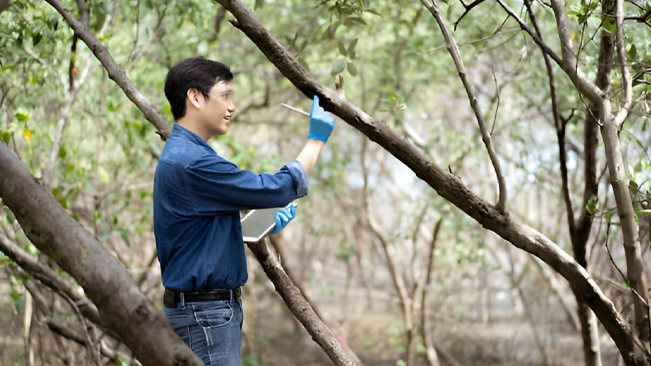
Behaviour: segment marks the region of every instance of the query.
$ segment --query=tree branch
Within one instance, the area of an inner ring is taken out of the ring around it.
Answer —
[[[458,71],[459,76],[465,89],[472,108],[478,123],[482,137],[497,177],[499,189],[499,197],[496,206],[497,210],[507,212],[507,189],[506,184],[497,155],[494,148],[490,134],[487,130],[483,115],[480,109],[476,98],[470,84],[467,79],[467,73],[457,45],[453,35],[446,22],[441,15],[435,0],[431,4],[426,0],[420,0],[435,18],[444,36],[448,50],[453,60]]]
[[[630,65],[628,65],[623,29],[624,13],[623,4],[623,0],[616,0],[616,46],[621,65],[622,77],[622,81],[625,92],[624,95],[624,102],[616,117],[614,122],[618,129],[621,129],[627,117],[632,104],[632,82],[630,70]]]
[[[641,22],[647,25],[649,25],[649,23],[647,21],[648,19],[651,15],[651,8],[647,9],[646,9],[644,13],[642,15],[638,16],[634,16],[624,17],[624,20],[635,20],[639,22]]]
[[[58,293],[66,294],[70,298],[78,305],[82,314],[94,323],[99,325],[103,325],[97,309],[90,301],[79,294],[76,290],[74,286],[62,278],[49,267],[44,265],[37,260],[37,258],[30,255],[24,251],[17,245],[4,235],[0,234],[0,250],[31,276],[39,281],[44,285]]]
[[[86,44],[108,72],[109,77],[123,90],[126,95],[140,110],[148,121],[150,121],[156,128],[158,133],[163,139],[167,139],[171,132],[171,128],[169,124],[155,105],[151,103],[143,93],[135,86],[101,43],[92,33],[88,28],[84,27],[82,23],[75,18],[74,15],[57,0],[46,0],[49,4],[59,12],[74,31]]]
[[[560,166],[562,182],[562,192],[566,207],[568,222],[571,234],[575,231],[575,226],[574,214],[569,189],[567,166],[567,153],[565,149],[565,128],[566,124],[561,115],[558,100],[553,70],[549,56],[541,47],[542,52],[548,76],[551,99],[552,107],[552,114],[554,123],[557,133]],[[525,5],[537,36],[542,40],[542,33],[540,29],[533,9],[531,0],[525,0]]]
[[[167,7],[165,7],[159,17],[158,22],[154,31],[154,33],[146,45],[139,51],[138,51],[133,59],[125,68],[125,72],[127,72],[133,68],[137,63],[145,54],[147,51],[154,43],[157,39],[162,29],[163,23],[166,13]]]
[[[632,331],[613,304],[603,293],[587,272],[556,244],[532,228],[518,222],[494,208],[490,203],[484,201],[472,192],[456,177],[432,162],[420,151],[407,140],[399,136],[384,123],[375,120],[351,103],[340,98],[336,93],[317,82],[269,33],[255,17],[252,11],[239,0],[216,0],[238,19],[232,23],[244,33],[287,78],[309,98],[318,94],[325,109],[333,113],[377,143],[411,169],[418,177],[426,182],[444,198],[481,224],[485,228],[494,232],[519,248],[539,257],[567,280],[579,296],[588,303],[612,337],[628,365],[634,365],[635,361],[632,356],[634,347]]]
[[[337,338],[332,332],[321,320],[296,286],[287,275],[276,258],[270,254],[267,244],[268,239],[266,239],[254,244],[248,244],[248,246],[255,255],[270,280],[274,283],[276,289],[285,302],[289,309],[305,328],[312,337],[312,338],[325,352],[334,364],[338,366],[363,365],[359,359],[347,344],[339,342]]]
[[[85,345],[84,336],[80,335],[78,330],[72,329],[69,324],[61,321],[50,319],[39,320],[39,322],[44,325],[53,332],[65,338],[73,341],[80,345]],[[107,347],[104,343],[100,341],[100,353],[114,362],[118,358],[126,361],[131,358],[125,354]]]
[[[42,180],[45,187],[51,188],[52,175],[57,165],[57,160],[61,146],[63,135],[69,119],[71,110],[73,105],[76,100],[77,96],[85,82],[93,63],[93,59],[91,56],[87,62],[76,86],[71,88],[70,94],[66,102],[57,126],[57,130],[53,141],[46,167]]]
[[[430,366],[438,366],[440,365],[436,349],[432,337],[432,333],[430,330],[429,310],[430,308],[428,303],[429,297],[429,292],[432,274],[434,267],[434,254],[438,237],[443,220],[442,216],[435,224],[428,252],[427,269],[423,289],[423,293],[421,299],[421,334],[426,350],[426,355]]]
[[[75,312],[78,317],[80,321],[85,335],[84,342],[97,366],[102,366],[103,364],[97,353],[94,343],[91,338],[88,332],[88,328],[85,320],[79,309],[73,300],[68,296],[62,292],[58,294],[60,295],[68,302]]]
[[[465,10],[463,14],[453,23],[455,32],[456,30],[458,25],[463,18],[475,7],[479,5],[485,1],[486,0],[476,0],[471,3],[472,4],[466,5],[462,0],[461,2],[464,7]]]
[[[533,39],[543,50],[547,54],[561,67],[568,76],[579,92],[598,105],[605,96],[603,92],[597,88],[577,66],[577,60],[571,49],[570,42],[570,34],[568,26],[567,17],[565,13],[565,6],[557,0],[552,0],[552,6],[557,18],[557,24],[559,28],[559,35],[561,39],[563,59],[562,59],[539,37],[530,29],[522,19],[501,0],[496,0],[509,15],[517,21],[521,28],[530,35]]]

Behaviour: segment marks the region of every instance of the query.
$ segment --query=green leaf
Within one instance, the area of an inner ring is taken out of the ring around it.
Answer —
[[[129,362],[118,357],[116,357],[113,361],[114,364],[118,366],[129,366]]]
[[[349,26],[358,25],[366,25],[366,22],[360,17],[349,17],[344,20],[344,24]]]
[[[6,144],[10,144],[9,143],[11,139],[11,134],[9,132],[5,131],[4,131],[1,136],[2,141]]]
[[[32,41],[32,45],[35,46],[39,44],[42,38],[42,34],[40,32],[36,32],[38,33],[32,34],[33,37]]]
[[[98,235],[98,241],[102,243],[106,242],[109,238],[111,234],[111,233],[110,229],[109,231],[106,231]]]
[[[635,43],[630,43],[627,50],[627,55],[629,59],[635,59],[637,55],[637,49],[635,45]]]
[[[622,314],[628,310],[631,306],[632,304],[633,306],[633,301],[628,302],[625,306],[624,306],[620,312]]]
[[[591,197],[586,207],[586,210],[591,216],[600,211],[596,208],[596,199],[593,195],[593,197]]]
[[[337,41],[337,45],[339,49],[340,54],[346,57],[347,53],[345,46],[339,41]]]
[[[338,59],[334,61],[331,67],[331,75],[335,75],[339,74],[345,69],[346,65],[345,60],[342,58],[338,58]]]
[[[15,115],[15,116],[20,122],[24,123],[28,122],[29,118],[29,115],[25,113],[20,112],[16,112]]]
[[[13,224],[16,220],[15,216],[11,210],[7,207],[5,205],[5,211],[7,215],[7,218],[10,224]]]
[[[651,209],[645,209],[643,210],[636,210],[635,213],[637,216],[642,215],[651,215]]]
[[[347,55],[351,55],[354,51],[357,43],[358,41],[357,37],[356,39],[352,41],[349,45],[348,49],[346,53]]]
[[[615,33],[616,31],[616,26],[611,23],[609,18],[605,18],[603,21],[602,26],[604,29],[611,33]]]
[[[357,74],[357,70],[355,65],[352,62],[348,62],[350,63],[347,63],[347,68],[349,72],[352,76],[356,76]]]
[[[383,17],[382,14],[381,14],[377,11],[373,9],[365,9],[364,11],[378,16]]]
[[[67,154],[67,148],[66,150],[65,146],[61,145],[61,146],[58,153],[59,158],[63,159],[62,160],[66,158]]]
[[[116,230],[121,236],[129,248],[131,245],[129,237],[129,233],[126,230],[122,229],[116,229]]]

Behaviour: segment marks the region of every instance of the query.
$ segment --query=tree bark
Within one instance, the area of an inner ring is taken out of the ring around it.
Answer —
[[[74,278],[83,289],[90,300],[97,306],[101,322],[117,333],[138,359],[145,365],[159,366],[164,365],[201,365],[201,362],[170,328],[165,318],[136,287],[126,270],[115,257],[108,252],[101,244],[63,209],[49,192],[45,190],[25,168],[4,143],[0,143],[0,195],[5,205],[11,209],[30,241],[41,251],[57,262],[60,267]]]
[[[0,0],[0,14],[9,8],[12,4],[10,0]]]
[[[251,10],[239,0],[216,0],[237,18],[232,23],[251,39],[264,54],[291,82],[309,98],[319,94],[323,107],[363,133],[401,161],[442,196],[478,222],[485,228],[494,232],[519,248],[537,256],[568,280],[578,297],[589,305],[613,338],[627,365],[640,365],[639,361],[633,358],[634,342],[630,327],[582,266],[550,240],[535,230],[514,220],[510,215],[497,211],[494,206],[475,195],[456,177],[435,164],[407,140],[393,132],[385,123],[375,120],[354,105],[338,96],[336,92],[323,86],[302,67],[258,21]],[[588,85],[582,85],[582,91],[598,96],[604,94],[599,90],[594,90]],[[571,69],[574,78],[584,82],[583,75]]]

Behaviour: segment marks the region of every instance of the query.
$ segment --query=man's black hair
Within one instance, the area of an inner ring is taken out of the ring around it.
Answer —
[[[186,97],[188,89],[195,89],[201,93],[205,98],[209,98],[210,89],[218,82],[229,82],[233,80],[233,76],[228,66],[216,61],[209,60],[198,57],[184,60],[170,69],[166,77],[164,91],[167,98],[171,106],[171,110],[175,121],[185,116],[186,112]]]

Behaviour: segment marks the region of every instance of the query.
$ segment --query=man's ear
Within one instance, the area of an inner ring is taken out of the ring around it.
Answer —
[[[202,94],[197,90],[192,88],[186,92],[186,96],[188,101],[193,107],[197,109],[201,109],[201,104],[199,98],[203,98]]]

